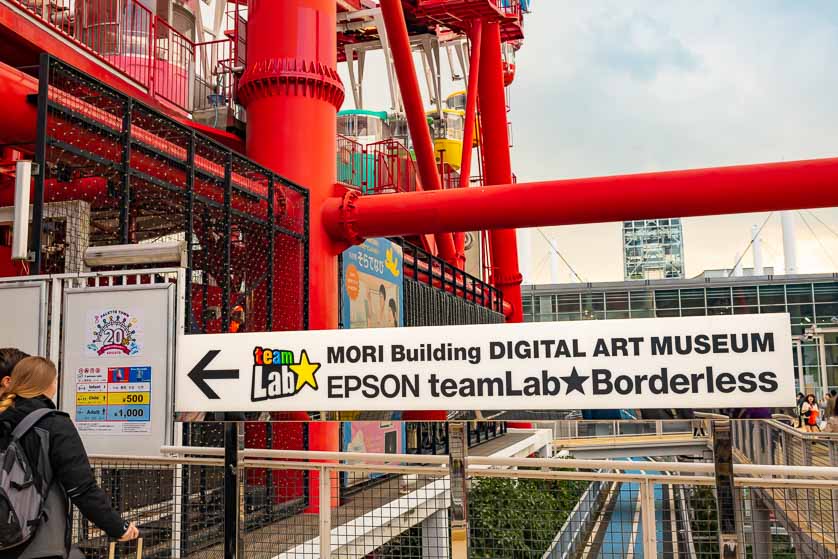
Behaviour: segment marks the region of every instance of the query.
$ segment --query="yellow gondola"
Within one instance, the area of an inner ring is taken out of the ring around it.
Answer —
[[[461,164],[463,144],[464,114],[463,110],[443,109],[441,120],[438,113],[434,111],[428,112],[427,116],[432,135],[437,161],[448,164],[451,168],[458,170]]]
[[[446,99],[446,105],[448,109],[460,111],[465,111],[467,95],[465,90],[460,90],[449,95]],[[475,120],[475,130],[473,140],[473,147],[479,147],[480,136],[479,123]]]

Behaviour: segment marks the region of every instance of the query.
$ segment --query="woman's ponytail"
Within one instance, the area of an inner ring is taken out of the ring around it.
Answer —
[[[0,413],[5,411],[12,406],[17,395],[13,393],[6,393],[0,401]]]

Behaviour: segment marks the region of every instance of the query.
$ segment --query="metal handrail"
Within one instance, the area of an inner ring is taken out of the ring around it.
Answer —
[[[695,418],[700,419],[725,420],[730,420],[729,416],[723,414],[707,412],[699,412],[695,411],[694,414]]]
[[[356,462],[372,461],[376,462],[395,463],[433,464],[448,465],[449,457],[442,455],[438,456],[430,455],[399,454],[345,452],[309,451],[257,449],[244,449],[239,455],[245,458],[274,458],[320,460],[340,460]]]
[[[625,461],[605,460],[557,459],[539,458],[514,458],[469,456],[467,460],[469,466],[490,466],[516,468],[526,467],[547,468],[609,469],[623,469],[626,465]],[[838,480],[838,468],[831,467],[817,466],[762,465],[752,464],[733,464],[734,474],[754,475],[804,476]],[[645,471],[657,471],[699,473],[711,475],[715,473],[715,465],[710,463],[670,462],[656,462],[652,463],[632,462],[631,466],[632,470]]]
[[[82,23],[73,17],[56,20],[55,15],[58,11],[69,14],[74,13],[75,5],[68,0],[54,5],[45,0],[38,4],[21,0],[9,0],[13,5],[96,58],[100,62],[118,71],[122,77],[137,84],[145,89],[150,97],[167,102],[184,111],[191,110],[192,100],[189,96],[194,76],[187,71],[178,76],[178,71],[197,62],[197,53],[201,47],[214,43],[226,42],[230,44],[230,51],[234,54],[237,47],[233,38],[202,42],[192,41],[146,7],[137,0],[127,0],[124,9],[112,14],[113,20],[88,22],[88,28],[105,25],[116,26],[116,32],[105,37],[94,35],[94,40],[84,41]],[[130,48],[126,54],[121,51],[126,49],[125,41],[141,37],[143,53]],[[115,46],[120,52],[111,53],[101,47]],[[157,59],[165,61],[169,66],[157,64]],[[76,0],[77,5],[88,0]],[[167,54],[164,58],[160,58],[161,53]]]
[[[823,432],[813,433],[803,431],[776,419],[766,420],[765,424],[791,434],[804,440],[825,442],[824,441],[834,442],[838,440],[838,433],[834,432]]]
[[[224,466],[224,459],[186,457],[143,456],[109,455],[110,454],[92,454],[88,457],[92,465],[107,466],[111,467],[124,465],[133,466],[162,466],[166,465],[173,466],[189,465],[202,466]]]
[[[141,276],[151,275],[177,274],[180,269],[172,266],[167,268],[140,269],[76,272],[24,276],[0,277],[0,283],[11,282],[48,280],[59,279],[93,278],[98,277]]]
[[[449,456],[345,452],[307,451],[260,449],[245,449],[239,452],[239,457],[258,467],[283,466],[302,467],[306,462],[287,462],[293,460],[317,461],[316,467],[346,471],[357,467],[362,470],[390,467],[384,464],[414,465],[427,468],[432,465],[447,466]],[[534,458],[516,458],[469,456],[466,460],[470,472],[489,471],[476,466],[503,468],[490,471],[497,472],[508,471],[522,473],[521,468],[541,468],[537,475],[553,475],[553,469],[602,470],[625,470],[625,461]],[[794,479],[770,478],[771,482],[784,484],[802,482],[818,482],[813,485],[831,485],[833,480],[838,481],[838,467],[809,466],[734,464],[734,474],[744,476],[784,476],[788,478],[806,477],[815,479],[802,480]],[[711,481],[716,468],[713,463],[659,462],[650,463],[632,462],[632,470],[704,474],[700,476],[690,476],[691,480],[698,479]],[[221,457],[225,449],[217,447],[191,447],[163,446],[160,452],[165,455]],[[608,476],[619,475],[621,479],[651,479],[647,474],[598,474],[582,472],[563,472],[575,479],[618,479]],[[166,457],[161,460],[177,461],[189,458]],[[760,479],[756,477],[747,477],[748,481]],[[284,465],[273,461],[285,461]],[[138,462],[145,457],[137,457]],[[340,465],[334,461],[344,461]]]
[[[338,460],[356,462],[416,464],[425,465],[431,464],[440,465],[447,465],[449,461],[448,456],[440,455],[393,454],[373,453],[287,450],[250,448],[239,451],[239,458],[252,459],[301,460],[318,461],[333,461]],[[182,455],[224,457],[224,449],[220,447],[203,447],[164,446],[160,448],[161,455]]]
[[[556,441],[565,441],[580,438],[618,438],[647,436],[652,437],[666,435],[680,435],[692,433],[694,419],[671,419],[667,420],[655,419],[625,420],[602,420],[586,419],[573,421],[571,431],[567,436],[553,435]],[[595,427],[600,425],[610,426],[611,430],[606,433],[593,433],[580,435],[580,427]],[[634,426],[654,426],[654,432],[625,432],[621,427],[625,425]],[[682,430],[666,430],[665,426],[675,426],[678,425],[686,425],[690,427]]]
[[[707,475],[667,475],[633,474],[618,470],[627,466],[626,462],[607,460],[565,460],[530,458],[504,458],[468,457],[467,474],[473,477],[509,477],[558,480],[635,482],[647,481],[670,485],[714,485],[713,464],[660,462],[651,463],[631,462],[632,470],[703,473]],[[373,453],[346,453],[352,455],[353,460],[366,460],[364,464],[325,462],[292,462],[281,460],[247,458],[240,463],[240,468],[291,469],[417,474],[437,476],[448,476],[448,469],[439,465],[386,465],[381,463],[388,455]],[[838,489],[838,468],[795,466],[765,466],[734,464],[734,474],[755,475],[817,476],[821,479],[807,479],[764,477],[735,477],[735,484],[742,487]],[[223,460],[211,457],[157,456],[132,456],[97,454],[89,456],[93,465],[114,468],[123,465],[133,468],[145,465],[153,467],[164,465],[174,466],[187,465],[223,466]],[[289,453],[295,456],[305,455],[308,460],[334,460],[339,453],[312,451],[277,451],[265,450],[264,455],[279,456]],[[415,464],[427,458],[434,458],[437,463],[449,458],[444,456],[418,458],[412,455],[399,455]],[[184,454],[192,454],[196,447],[164,447],[160,450],[171,450]],[[488,469],[475,467],[480,465],[502,466],[502,469]],[[572,468],[601,470],[593,472],[571,470]],[[219,449],[210,447],[207,454],[216,454]]]
[[[369,464],[350,464],[315,462],[295,462],[252,459],[245,459],[238,465],[241,470],[252,468],[278,470],[299,470],[341,472],[361,472],[371,474],[390,474],[447,477],[449,473],[448,468],[437,466],[408,466]]]

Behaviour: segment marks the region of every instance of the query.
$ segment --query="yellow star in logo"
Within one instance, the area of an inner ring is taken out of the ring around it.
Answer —
[[[295,391],[298,392],[306,383],[316,390],[318,387],[317,382],[314,375],[321,365],[318,363],[311,363],[308,358],[306,351],[303,350],[300,357],[300,363],[289,365],[289,369],[293,372],[297,374],[297,381]]]

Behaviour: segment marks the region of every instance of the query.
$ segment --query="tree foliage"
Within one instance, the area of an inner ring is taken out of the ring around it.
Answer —
[[[470,557],[476,559],[540,559],[555,537],[587,487],[588,482],[523,479],[485,478],[473,484],[469,496]]]

